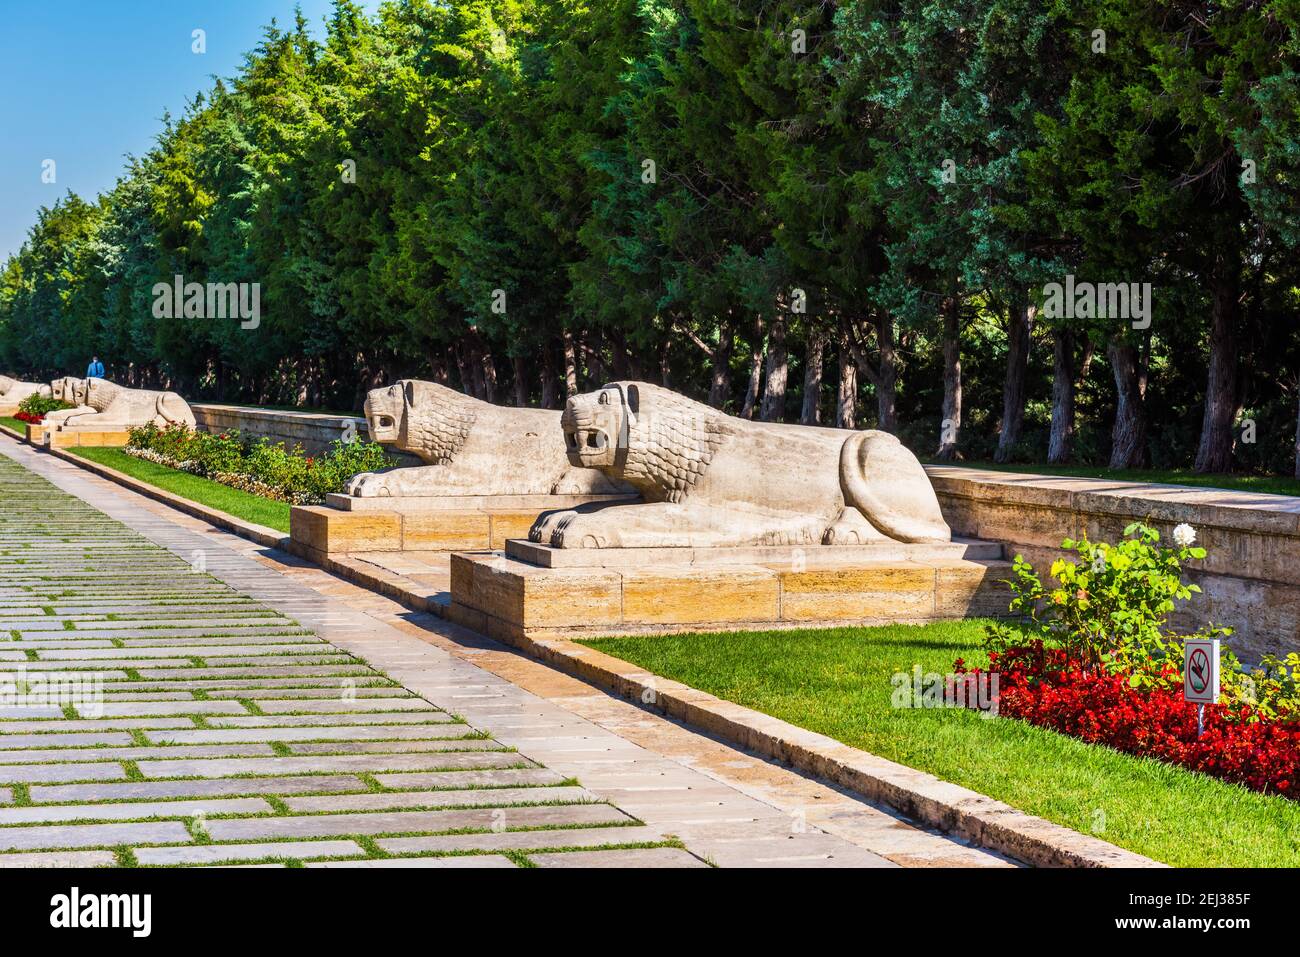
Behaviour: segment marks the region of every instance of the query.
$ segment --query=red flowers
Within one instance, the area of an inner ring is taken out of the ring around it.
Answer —
[[[1085,672],[1074,662],[1067,662],[1061,651],[1045,649],[1037,640],[1029,646],[1009,649],[1005,654],[990,653],[989,671],[999,673],[998,715],[1015,718],[1130,754],[1150,757],[1262,791],[1294,798],[1300,776],[1300,722],[1281,721],[1262,716],[1248,705],[1207,705],[1205,712],[1205,732],[1198,740],[1196,707],[1182,700],[1181,679],[1174,668],[1168,669],[1166,686],[1144,691],[1131,687],[1127,676],[1097,670]],[[956,671],[967,671],[959,660]]]
[[[31,424],[37,424],[41,423],[43,419],[43,415],[36,415],[20,410],[14,413],[13,418]]]

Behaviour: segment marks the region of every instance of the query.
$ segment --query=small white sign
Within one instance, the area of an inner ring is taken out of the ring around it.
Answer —
[[[1190,639],[1185,642],[1184,697],[1187,702],[1203,704],[1217,703],[1220,695],[1220,676],[1219,667],[1220,645],[1219,639]]]

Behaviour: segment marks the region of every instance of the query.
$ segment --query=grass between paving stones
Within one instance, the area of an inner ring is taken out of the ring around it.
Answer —
[[[109,467],[168,492],[250,522],[262,525],[287,534],[289,529],[290,504],[261,497],[197,476],[129,455],[117,448],[82,447],[69,449],[73,454]]]
[[[891,706],[893,676],[920,666],[923,672],[949,673],[956,658],[983,664],[983,621],[971,620],[917,626],[899,625],[807,631],[688,634],[602,639],[582,642],[649,671],[996,798],[1022,810],[1176,866],[1300,866],[1300,802],[1265,795],[1153,760],[1134,757],[1010,719],[987,719],[972,711],[953,709],[899,709]]]
[[[1178,485],[1295,496],[1300,496],[1300,480],[1283,476],[1266,476],[1225,473],[1199,473],[1189,469],[1111,470],[1103,466],[1092,466],[1032,464],[1005,464],[981,461],[944,462],[928,461],[927,464],[979,469],[1012,473],[1107,479],[1119,481]]]

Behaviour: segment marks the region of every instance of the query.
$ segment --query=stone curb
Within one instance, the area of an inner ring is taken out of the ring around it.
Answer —
[[[916,820],[1037,867],[1166,867],[1157,861],[1031,815],[969,789],[844,744],[821,735],[645,671],[627,662],[564,639],[509,639],[505,642],[563,671],[740,746],[788,764],[891,807]],[[443,614],[443,607],[429,595],[416,591],[413,582],[371,571],[357,562],[304,553],[285,535],[176,496],[112,469],[55,448],[50,453],[79,467],[250,540],[304,558],[363,587],[369,588],[417,610]],[[15,432],[0,425],[0,431],[19,439]]]

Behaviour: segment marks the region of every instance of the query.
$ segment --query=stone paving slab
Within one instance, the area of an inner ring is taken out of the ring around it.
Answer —
[[[36,803],[122,801],[187,797],[218,797],[223,795],[256,793],[268,795],[315,794],[364,791],[368,788],[361,779],[352,775],[315,775],[291,777],[204,779],[172,781],[135,781],[119,783],[95,783],[68,785],[34,786],[30,788],[31,800]]]
[[[319,837],[356,834],[396,834],[433,833],[466,829],[490,830],[494,827],[543,827],[623,823],[633,820],[613,806],[601,804],[580,804],[560,807],[541,807],[491,808],[443,811],[352,813],[217,820],[208,823],[207,829],[212,839],[218,841],[275,838]]]
[[[182,823],[160,822],[57,826],[28,826],[0,828],[0,851],[74,848],[79,847],[109,847],[123,844],[146,843],[184,843],[192,841],[192,836]]]
[[[552,853],[531,855],[529,859],[537,866],[543,868],[669,868],[708,867],[700,859],[683,850],[675,848],[653,848],[618,851],[580,851],[558,854]]]
[[[382,869],[407,868],[462,869],[497,868],[508,869],[518,866],[507,858],[493,855],[467,855],[463,856],[420,858],[401,858],[355,861],[336,861],[307,863],[304,867],[317,868],[377,868]]]
[[[308,813],[341,810],[391,810],[420,807],[495,806],[522,804],[598,802],[599,797],[580,787],[539,787],[535,788],[497,788],[462,791],[425,791],[361,794],[357,795],[286,798],[283,803],[292,811]],[[0,821],[5,812],[0,809]]]
[[[415,740],[424,741],[441,740],[456,741],[477,733],[471,726],[462,724],[436,724],[438,725],[318,726],[271,727],[163,731],[146,733],[147,739],[156,744],[178,745],[192,743],[344,741],[353,742]]]
[[[138,863],[147,866],[194,864],[218,864],[226,862],[255,860],[274,857],[301,860],[326,857],[364,856],[366,852],[356,842],[343,840],[297,841],[274,843],[205,845],[170,847],[136,848],[133,852]]]
[[[0,868],[92,868],[113,866],[116,862],[115,854],[108,851],[57,851],[49,852],[0,854]]]
[[[153,760],[135,762],[141,773],[150,778],[187,777],[229,777],[241,775],[283,775],[319,772],[344,772],[363,773],[408,770],[453,770],[473,768],[513,767],[528,763],[519,754],[502,751],[468,752],[363,756],[307,757],[281,757],[261,759]]]
[[[0,825],[89,820],[133,820],[147,818],[186,818],[198,815],[270,813],[273,806],[259,798],[221,800],[150,802],[119,804],[73,805],[0,808]]]
[[[557,830],[509,831],[504,832],[388,838],[375,839],[381,849],[393,854],[462,852],[467,851],[525,851],[565,847],[586,848],[601,846],[654,843],[660,840],[661,834],[655,827],[635,826],[609,826],[593,828],[569,828]]]

